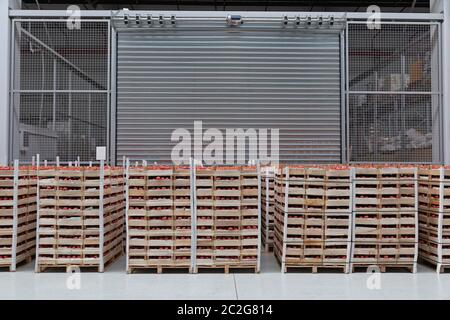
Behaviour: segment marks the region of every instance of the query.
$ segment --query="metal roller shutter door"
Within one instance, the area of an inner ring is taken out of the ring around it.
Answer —
[[[176,143],[170,141],[173,129],[184,128],[192,131],[194,121],[203,121],[203,129],[212,128],[280,128],[280,161],[303,163],[335,163],[341,161],[341,140],[340,39],[338,32],[319,32],[273,28],[236,31],[232,28],[202,29],[159,29],[120,31],[118,35],[117,60],[117,117],[116,156],[119,161],[124,155],[133,160],[146,160],[160,162],[169,162],[172,148]]]

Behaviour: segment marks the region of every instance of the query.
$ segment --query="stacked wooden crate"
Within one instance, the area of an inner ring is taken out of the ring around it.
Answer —
[[[176,266],[190,267],[190,271],[193,272],[192,263],[192,225],[193,221],[191,208],[193,205],[191,193],[191,171],[189,167],[175,167],[173,179],[174,193],[174,257]]]
[[[35,254],[36,222],[36,170],[32,167],[20,167],[17,165],[14,167],[4,167],[0,168],[0,268],[4,267],[11,271],[15,271],[17,266],[25,262],[29,262]]]
[[[207,268],[219,268],[227,272],[231,269],[250,269],[259,273],[260,253],[260,198],[259,193],[260,184],[258,172],[256,167],[212,167],[208,168],[197,168],[196,173],[195,191],[196,197],[196,270]]]
[[[262,220],[261,227],[262,244],[266,252],[270,251],[273,247],[274,227],[274,209],[275,205],[274,194],[274,189],[275,181],[274,183],[275,174],[272,168],[265,168],[262,170],[261,181],[261,222]]]
[[[353,210],[353,228],[352,269],[360,267],[365,269],[370,266],[376,266],[383,272],[388,267],[405,267],[414,272],[416,272],[418,248],[418,218],[417,195],[417,168],[410,166],[359,166],[355,167]]]
[[[99,204],[103,211],[103,218],[100,214],[100,222],[103,222],[103,233],[100,234],[101,240],[103,237],[103,266],[101,270],[106,266],[113,262],[124,253],[123,248],[123,235],[125,223],[125,206],[126,202],[125,195],[125,179],[123,167],[107,167],[105,170],[103,202],[100,198]],[[90,182],[90,190],[99,189],[99,185],[101,182],[101,171],[96,168],[91,168],[87,167],[85,170],[85,192],[89,190],[86,190],[87,183]],[[93,197],[92,200],[97,199]]]
[[[450,167],[436,166],[424,166],[419,169],[419,254],[420,258],[436,266],[437,272],[442,272],[450,268]]]
[[[275,189],[275,220],[274,253],[281,264],[283,272],[300,268],[307,268],[315,272],[322,268],[329,268],[338,269],[347,273],[349,269],[351,242],[351,170],[345,166],[324,166],[318,167],[288,166],[279,168],[276,174]]]
[[[111,263],[123,253],[123,230],[125,210],[125,185],[123,168],[102,167],[47,167],[39,168],[38,175],[39,195],[38,200],[38,223],[36,272],[41,272],[48,268],[57,268],[88,267],[95,268],[100,272],[104,272],[104,267]]]
[[[152,166],[150,167],[132,167],[128,169],[128,203],[127,207],[128,243],[127,268],[128,272],[138,269],[155,269],[160,273],[169,268],[183,268],[192,271],[191,258],[191,185],[190,169],[185,167],[174,167]]]

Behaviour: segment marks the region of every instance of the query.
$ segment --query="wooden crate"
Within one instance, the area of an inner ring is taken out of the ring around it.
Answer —
[[[353,210],[356,212],[374,212],[385,211],[389,212],[400,211],[406,212],[417,211],[418,195],[418,169],[414,167],[388,166],[359,167],[355,167]]]
[[[358,242],[411,242],[415,243],[418,242],[418,213],[413,211],[411,212],[392,212],[381,211],[377,212],[354,212],[353,223],[353,241]]]
[[[360,181],[371,181],[377,184],[383,181],[387,182],[392,181],[413,181],[417,180],[416,175],[417,170],[416,166],[410,165],[402,165],[384,164],[382,165],[369,165],[371,166],[364,165],[358,166],[354,166],[355,170],[355,180]]]
[[[422,260],[435,266],[438,273],[450,268],[450,168],[447,166],[420,166],[419,172],[419,255]]]
[[[324,167],[323,169],[315,168],[304,168],[299,169],[295,168],[286,167],[284,168],[279,168],[276,176],[275,189],[275,201],[286,207],[289,212],[310,212],[351,213],[351,192],[350,169],[344,166],[341,170],[331,169]],[[289,175],[286,174],[289,170]]]
[[[429,240],[425,238],[420,238],[419,247],[419,255],[422,261],[424,261],[430,264],[435,266],[437,272],[439,273],[443,272],[449,268],[450,268],[450,244],[446,243],[440,243]]]
[[[18,266],[31,261],[35,253],[36,217],[36,170],[32,167],[20,167],[4,167],[0,168],[0,268],[5,268],[10,271],[15,271]],[[16,228],[13,227],[16,223]],[[15,172],[17,173],[16,179]]]
[[[349,258],[350,246],[350,242],[334,241],[307,241],[309,242],[291,243],[286,243],[286,252],[284,257],[285,261],[284,266],[286,273],[290,268],[303,267],[321,267],[323,266],[341,268],[344,272],[348,273]]]
[[[443,213],[450,212],[450,180],[448,175],[449,169],[445,166],[437,167],[439,166],[422,166],[419,170],[419,206],[420,210],[432,211],[434,212]]]

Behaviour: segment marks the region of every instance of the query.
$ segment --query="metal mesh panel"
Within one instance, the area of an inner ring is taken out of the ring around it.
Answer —
[[[440,118],[439,43],[439,25],[429,24],[382,24],[380,29],[368,29],[366,24],[350,24],[348,30],[348,39],[349,93],[348,97],[349,111],[349,159],[353,162],[440,162]]]
[[[376,94],[356,95],[350,95],[350,132],[351,160],[361,162],[433,162],[433,143],[439,140],[439,136],[434,136],[433,132],[439,131],[439,122],[435,120],[439,118],[439,108],[433,109],[430,95],[384,95]]]
[[[80,157],[81,161],[95,160],[95,147],[107,144],[109,89],[108,81],[109,57],[109,21],[81,21],[79,29],[69,29],[65,20],[50,20],[35,21],[20,20],[14,22],[14,48],[12,102],[14,127],[12,131],[12,144],[13,157],[26,162],[39,152],[42,158],[53,162],[58,155],[61,161],[73,161]]]

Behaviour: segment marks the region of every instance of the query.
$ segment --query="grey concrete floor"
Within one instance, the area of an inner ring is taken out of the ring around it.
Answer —
[[[32,263],[19,268],[17,272],[0,272],[0,299],[175,299],[249,299],[253,300],[264,299],[272,300],[281,299],[450,299],[450,274],[437,274],[431,267],[419,265],[418,273],[386,273],[373,276],[365,273],[342,274],[336,273],[321,273],[317,274],[303,273],[281,274],[280,268],[272,254],[263,254],[261,274],[155,274],[143,273],[130,275],[125,273],[125,261],[123,257],[107,269],[105,273],[81,273],[79,280],[80,288],[76,287],[77,281],[68,274],[55,272],[35,274]],[[371,285],[367,286],[368,278]]]

